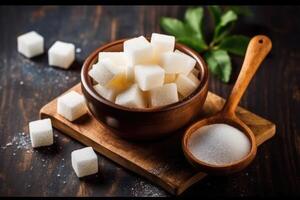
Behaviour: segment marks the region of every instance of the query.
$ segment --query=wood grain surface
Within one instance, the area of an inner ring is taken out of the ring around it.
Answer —
[[[156,141],[148,142],[132,142],[122,139],[109,130],[96,120],[90,112],[86,115],[75,121],[71,122],[65,119],[57,113],[57,99],[54,99],[43,107],[40,112],[40,119],[50,118],[54,127],[87,146],[91,146],[98,152],[114,161],[124,167],[147,178],[165,189],[172,194],[179,195],[187,189],[193,184],[204,178],[206,174],[195,169],[186,162],[181,149],[181,139],[185,128],[173,133],[171,136]],[[237,116],[253,130],[258,144],[262,143],[274,136],[275,132],[275,124],[252,113],[242,108],[237,108]],[[213,93],[209,93],[200,116],[196,120],[200,118],[211,116],[222,109],[225,100]],[[66,92],[75,91],[82,94],[81,84],[78,84]]]
[[[149,182],[145,179],[121,167],[103,156],[98,156],[100,167],[103,173],[84,179],[78,179],[67,162],[72,151],[83,147],[83,145],[55,130],[55,144],[50,147],[32,150],[28,134],[28,122],[38,119],[41,107],[80,81],[80,68],[85,58],[95,49],[103,44],[116,39],[137,36],[143,34],[148,36],[153,32],[161,32],[158,21],[161,16],[178,17],[183,17],[186,7],[176,6],[0,6],[0,13],[0,123],[0,196],[7,196],[169,196],[169,194]],[[288,195],[299,196],[300,180],[300,139],[299,135],[300,125],[299,121],[300,99],[300,52],[299,48],[300,32],[299,20],[300,16],[300,6],[250,6],[254,16],[242,18],[237,24],[234,32],[238,34],[244,33],[250,37],[259,34],[267,34],[273,42],[272,51],[254,77],[241,101],[240,105],[257,114],[276,123],[276,136],[259,148],[255,160],[246,170],[230,176],[222,177],[207,177],[184,192],[181,196],[210,196],[214,197],[231,196],[277,196]],[[31,30],[35,30],[45,37],[45,44],[46,50],[57,40],[72,42],[81,49],[81,53],[76,53],[76,61],[68,71],[48,66],[47,53],[32,59],[28,59],[18,53],[16,41],[17,36]],[[234,73],[232,80],[229,84],[225,84],[214,78],[210,77],[209,90],[225,98],[228,96],[242,63],[242,58],[233,57]],[[213,25],[205,13],[205,31],[210,34],[209,28]]]

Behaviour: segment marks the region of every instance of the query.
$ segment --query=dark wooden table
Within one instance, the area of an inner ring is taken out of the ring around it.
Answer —
[[[149,35],[153,32],[162,32],[158,23],[160,16],[182,17],[186,8],[175,6],[159,6],[155,7],[133,6],[89,6],[11,7],[0,7],[0,165],[0,196],[166,196],[170,196],[166,192],[152,184],[143,178],[125,169],[102,156],[98,154],[100,173],[94,176],[79,180],[74,173],[70,163],[70,152],[84,146],[54,129],[55,144],[50,147],[32,150],[28,133],[28,122],[38,119],[39,109],[49,101],[80,81],[80,71],[82,63],[89,53],[104,43],[120,38],[142,35]],[[185,192],[182,196],[250,196],[254,195],[263,196],[292,195],[299,196],[300,182],[300,139],[299,135],[300,127],[300,103],[300,51],[299,47],[300,35],[300,7],[270,6],[250,7],[255,15],[243,19],[237,24],[236,33],[244,33],[250,36],[261,33],[269,35],[273,42],[273,51],[267,58],[251,83],[241,103],[246,108],[276,123],[277,127],[276,136],[259,148],[257,156],[252,164],[242,172],[226,177],[208,177],[201,182],[196,184]],[[32,59],[27,59],[17,52],[17,36],[31,30],[35,30],[44,36],[47,50],[55,40],[72,42],[83,51],[76,53],[76,61],[68,71],[48,66],[47,53]],[[233,76],[231,83],[227,84],[222,83],[213,77],[209,85],[210,90],[224,97],[228,95],[236,76]],[[241,58],[233,58],[236,75],[242,62]]]

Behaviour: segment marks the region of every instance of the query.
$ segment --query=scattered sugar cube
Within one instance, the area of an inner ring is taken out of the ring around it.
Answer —
[[[99,95],[100,95],[106,99],[110,101],[114,101],[115,99],[115,95],[116,97],[115,91],[113,89],[102,86],[99,84],[98,84],[94,86],[94,88]]]
[[[73,121],[85,114],[87,111],[85,105],[85,100],[83,96],[78,93],[74,91],[72,91],[65,94],[57,98],[57,113],[61,115],[70,121]]]
[[[59,67],[66,69],[68,69],[75,59],[75,45],[71,43],[68,43],[60,41],[56,41],[50,48],[48,51],[48,55],[49,65]]]
[[[19,36],[18,35],[17,42],[18,51],[25,56],[29,58],[31,58],[33,57],[41,54],[44,53],[44,39],[41,35],[34,31],[33,31],[26,33]]]
[[[187,55],[182,53],[170,52],[166,52],[162,54],[161,59],[161,66],[165,69],[166,73],[178,73],[186,75],[188,75],[194,67],[196,63],[196,60],[191,57]]]
[[[198,77],[200,72],[197,68],[193,68],[192,72],[194,75],[194,76]]]
[[[151,44],[149,43],[147,39],[142,36],[138,37],[131,39],[125,41],[123,46],[125,54],[128,56],[129,64],[129,65],[133,66],[139,64],[149,64],[153,62],[153,48]]]
[[[177,87],[175,83],[169,83],[162,86],[163,87],[158,87],[151,90],[150,91],[150,96],[151,106],[155,107],[158,106],[162,106],[173,103],[178,102],[179,99],[178,98]]]
[[[175,75],[177,74],[165,74],[164,84],[165,83],[170,83],[175,82],[177,76]]]
[[[78,177],[82,177],[94,174],[98,172],[98,160],[97,156],[92,147],[86,147],[81,149],[75,150],[71,153],[71,158],[72,166],[75,172]]]
[[[48,117],[47,119],[33,121],[29,123],[29,128],[31,143],[33,148],[43,146],[48,146],[53,144],[53,133],[51,121]]]
[[[181,95],[185,97],[189,95],[196,89],[200,82],[201,81],[195,82],[196,81],[191,79],[187,76],[180,74],[177,78],[175,82],[177,86],[178,90],[178,91]]]
[[[173,36],[163,34],[153,33],[152,34],[151,39],[151,43],[154,49],[154,56],[158,61],[159,59],[161,54],[165,52],[173,52],[175,45],[175,37]]]
[[[119,94],[116,98],[116,99],[115,103],[124,106],[138,108],[144,108],[147,106],[145,101],[144,96],[142,92],[139,88],[137,84],[133,84],[130,88],[123,92]]]
[[[156,87],[159,87],[163,85],[164,81],[164,69],[157,65],[136,65],[135,68],[135,79],[138,85],[142,91],[147,91]]]
[[[98,61],[106,58],[110,59],[114,64],[114,65],[121,66],[127,66],[129,65],[128,61],[129,62],[127,57],[125,53],[123,52],[99,52],[98,59]]]

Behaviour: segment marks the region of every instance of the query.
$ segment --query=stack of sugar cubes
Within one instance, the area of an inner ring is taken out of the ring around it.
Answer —
[[[176,102],[188,96],[197,88],[200,83],[198,78],[199,70],[195,68],[196,64],[196,60],[190,56],[178,50],[174,51],[175,43],[175,37],[163,34],[153,33],[150,42],[143,36],[130,39],[124,42],[123,47],[124,52],[100,52],[97,63],[93,65],[89,72],[89,76],[93,79],[96,84],[94,86],[95,91],[104,98],[119,105],[134,108],[148,108],[168,105]]]

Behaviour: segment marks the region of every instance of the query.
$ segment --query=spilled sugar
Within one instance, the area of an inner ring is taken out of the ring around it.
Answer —
[[[251,144],[249,140],[245,134],[239,130],[234,127],[230,126],[226,124],[214,124],[202,127],[195,131],[191,136],[188,142],[188,147],[192,154],[198,159],[207,163],[215,165],[224,165],[232,163],[239,160],[248,154],[251,148]]]
[[[75,52],[76,50],[76,53],[81,53],[82,49],[81,51],[81,48],[76,48]]]
[[[167,196],[165,192],[159,188],[154,186],[153,185],[142,180],[137,180],[134,185],[135,186],[131,188],[131,194],[135,197],[160,197]]]
[[[24,132],[19,132],[18,134],[14,136],[10,142],[6,143],[6,145],[2,146],[1,145],[1,149],[5,149],[9,147],[16,147],[18,149],[23,149],[28,150],[28,151],[32,149],[31,147],[31,143],[29,134],[25,134]]]

